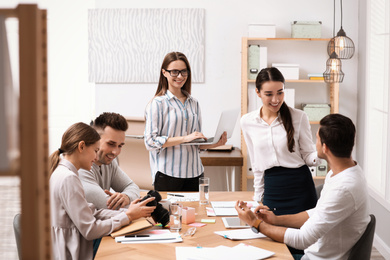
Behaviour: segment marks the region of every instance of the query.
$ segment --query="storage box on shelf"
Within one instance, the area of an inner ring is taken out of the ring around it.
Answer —
[[[299,80],[299,64],[278,63],[272,63],[272,67],[275,67],[279,69],[279,70],[283,75],[286,80]]]
[[[302,104],[302,108],[304,112],[308,115],[310,121],[313,122],[318,122],[324,117],[329,114],[330,114],[330,104]]]
[[[320,21],[294,21],[291,25],[291,37],[294,38],[321,38],[321,28],[322,22]]]
[[[313,57],[323,49],[326,50],[327,42],[331,39],[317,38],[254,38],[242,37],[242,65],[241,81],[242,85],[241,90],[241,115],[248,113],[248,85],[255,83],[255,79],[248,79],[248,47],[252,44],[258,44],[261,46],[268,46],[267,52],[268,64],[284,62],[280,60],[273,60],[271,53],[280,51],[287,52],[281,47],[274,47],[275,43],[286,43],[283,45],[294,45],[296,43],[308,44],[310,45],[319,41],[323,43],[317,52],[310,50],[311,51],[310,55]],[[301,78],[297,79],[287,79],[286,84],[293,83],[302,83],[302,87],[312,86],[310,83],[317,84],[323,84],[329,87],[329,102],[325,102],[330,104],[330,113],[338,113],[339,109],[339,87],[338,83],[330,84],[325,83],[323,80],[319,79],[314,80],[307,78]],[[250,167],[248,160],[248,154],[246,145],[243,137],[241,134],[241,146],[243,158],[242,179],[242,190],[247,190],[247,182],[249,179],[253,179],[253,175],[247,175]],[[296,62],[287,61],[290,63],[300,63],[300,68],[304,68],[304,59],[301,58],[302,50],[292,54],[296,55]],[[326,177],[321,176],[317,176],[313,179],[321,180]],[[318,121],[312,121],[311,124],[318,124]],[[268,42],[272,42],[272,45],[263,44]],[[312,102],[311,100],[307,100],[306,104]],[[324,62],[325,65],[326,60]]]
[[[260,37],[275,38],[276,34],[276,28],[275,24],[249,24],[248,27],[248,36],[251,37]]]

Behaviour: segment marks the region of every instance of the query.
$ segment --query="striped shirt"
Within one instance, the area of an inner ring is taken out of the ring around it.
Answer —
[[[144,138],[146,149],[149,150],[150,164],[153,178],[158,171],[172,177],[179,178],[192,178],[197,177],[202,174],[204,170],[199,153],[199,146],[195,145],[179,145],[162,148],[169,137],[185,136],[197,131],[201,132],[201,114],[198,101],[189,95],[184,104],[168,90],[165,95],[155,97],[147,106],[145,112],[146,123],[145,127]]]

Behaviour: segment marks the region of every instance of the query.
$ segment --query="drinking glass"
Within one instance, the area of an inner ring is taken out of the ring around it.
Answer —
[[[210,181],[209,177],[201,177],[199,180],[199,202],[201,205],[205,205],[209,203],[209,185]]]
[[[170,231],[172,231],[177,232],[181,230],[182,224],[182,208],[180,204],[176,203],[173,203],[169,206],[170,210]]]

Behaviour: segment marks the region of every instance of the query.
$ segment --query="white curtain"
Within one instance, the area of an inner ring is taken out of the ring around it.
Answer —
[[[10,57],[8,45],[6,25],[6,19],[4,16],[0,16],[0,171],[8,171],[11,163],[19,154],[18,143],[18,122],[17,118],[18,112],[18,96],[13,86],[12,78]]]

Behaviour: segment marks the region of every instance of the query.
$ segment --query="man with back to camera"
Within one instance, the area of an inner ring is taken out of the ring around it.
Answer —
[[[99,209],[103,208],[114,209],[122,208],[128,206],[130,202],[140,197],[140,189],[120,168],[116,158],[120,153],[122,148],[125,143],[125,133],[128,128],[128,124],[126,120],[122,115],[115,113],[111,113],[105,112],[96,118],[91,124],[101,136],[100,144],[100,148],[94,163],[90,171],[83,169],[79,169],[79,175],[84,188],[86,198],[88,202],[92,203]],[[115,192],[111,194],[110,189],[111,187]]]
[[[326,159],[331,170],[327,173],[322,192],[315,208],[295,214],[275,216],[266,205],[259,205],[255,210],[256,214],[251,211],[243,201],[237,201],[236,208],[240,218],[250,225],[255,232],[260,232],[276,241],[281,242],[298,249],[305,249],[305,255],[294,255],[294,259],[332,259],[347,259],[351,249],[364,232],[370,220],[368,209],[368,195],[367,186],[363,171],[351,157],[356,130],[354,125],[350,119],[340,114],[329,114],[320,121],[320,127],[316,135],[317,139],[316,146],[319,158]]]

